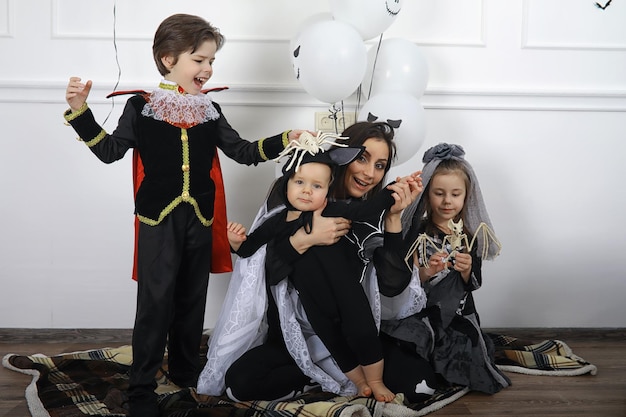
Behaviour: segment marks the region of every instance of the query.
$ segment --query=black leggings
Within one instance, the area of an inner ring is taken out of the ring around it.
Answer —
[[[307,386],[313,385],[310,378],[303,374],[284,346],[266,343],[248,351],[232,364],[225,376],[226,388],[231,397],[240,401],[259,400],[273,400],[290,398],[306,390]],[[420,402],[430,397],[431,393],[428,388],[436,388],[436,378],[433,370],[428,361],[415,353],[404,349],[397,345],[393,339],[385,335],[380,335],[384,353],[385,365],[383,380],[385,384],[393,393],[404,393],[406,401],[410,403]]]
[[[416,353],[404,347],[399,346],[393,338],[382,333],[380,336],[383,348],[385,361],[384,366],[383,380],[386,386],[394,393],[404,393],[405,401],[409,403],[416,403],[428,399],[437,385],[437,378],[433,369],[429,361],[423,358]]]
[[[363,265],[354,252],[354,249],[347,240],[343,239],[333,246],[318,246],[310,248],[294,265],[294,269],[289,278],[298,292],[300,301],[306,312],[309,322],[343,372],[349,372],[359,365],[369,365],[383,359],[383,354],[369,301],[359,280]]]
[[[239,401],[258,400],[275,400],[283,398],[289,398],[303,392],[306,386],[313,385],[309,377],[303,374],[284,346],[266,343],[249,350],[230,366],[225,375],[225,382],[227,394],[234,399]]]

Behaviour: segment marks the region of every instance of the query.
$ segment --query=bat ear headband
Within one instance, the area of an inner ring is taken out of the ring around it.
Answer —
[[[307,132],[303,132],[297,140],[291,142],[275,160],[276,161],[285,156],[289,155],[289,161],[282,169],[283,174],[279,181],[278,187],[281,191],[282,198],[284,203],[288,209],[293,209],[287,198],[287,185],[289,178],[298,171],[299,167],[305,164],[314,162],[328,165],[331,169],[332,177],[337,166],[342,166],[350,163],[360,156],[365,151],[365,147],[351,147],[345,144],[338,143],[331,140],[329,138],[340,140],[347,138],[329,134],[320,134],[316,137]],[[328,150],[324,149],[321,145],[333,145],[338,147]]]
[[[338,166],[347,165],[360,156],[364,151],[365,147],[349,147],[348,145],[336,142],[336,140],[344,140],[349,138],[327,133],[318,132],[318,136],[314,136],[306,131],[301,134],[299,138],[290,142],[288,146],[273,161],[278,161],[289,154],[289,162],[282,168],[283,175],[297,172],[301,165],[311,162],[316,162],[326,164],[332,167]],[[324,149],[325,145],[338,147],[330,150]]]

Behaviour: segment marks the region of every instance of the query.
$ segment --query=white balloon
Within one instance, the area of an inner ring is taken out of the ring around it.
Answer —
[[[379,48],[376,44],[369,49],[366,70],[362,85],[362,90],[366,97],[371,97],[383,92],[406,92],[418,98],[424,94],[428,81],[429,73],[428,64],[420,49],[415,43],[403,38],[390,38],[382,41]]]
[[[358,116],[358,121],[373,121],[386,122],[393,126],[395,131],[394,140],[397,150],[395,164],[399,165],[411,159],[418,151],[425,140],[426,128],[426,116],[425,111],[419,99],[410,94],[401,92],[379,93],[370,98],[361,109]]]
[[[367,50],[361,38],[354,28],[343,22],[332,20],[330,21],[318,21],[303,29],[294,44],[295,48],[293,54],[294,69],[299,82],[308,93],[323,102],[334,104],[348,97],[355,92],[362,80],[366,68]]]
[[[303,30],[316,23],[324,21],[332,21],[334,16],[329,12],[321,12],[323,13],[318,13],[311,16],[302,21],[295,36],[290,40],[290,56],[294,71],[297,78],[297,69],[295,61],[296,55],[299,51],[296,51],[298,44],[299,38]]]
[[[330,6],[333,17],[337,20],[345,22],[353,26],[359,33],[363,40],[368,40],[380,35],[383,32],[394,22],[401,10],[402,6],[402,0],[330,0]]]

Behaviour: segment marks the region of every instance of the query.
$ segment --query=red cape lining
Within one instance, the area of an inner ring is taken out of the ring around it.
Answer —
[[[214,218],[212,226],[212,233],[213,237],[211,257],[211,273],[220,273],[233,272],[232,261],[230,251],[230,247],[227,236],[227,222],[225,192],[222,173],[217,148],[213,160],[210,175],[215,184]],[[133,175],[133,188],[135,196],[144,177],[144,168],[138,152],[134,148],[132,165]],[[134,226],[134,253],[133,260],[132,279],[136,281],[138,279],[137,270],[137,247],[138,241],[139,219],[135,215]],[[115,96],[127,94],[148,94],[142,90],[125,90],[111,93],[106,97],[109,98]],[[217,91],[228,89],[228,87],[218,87],[209,89],[202,90],[202,93]]]
[[[211,273],[223,273],[232,271],[232,260],[230,252],[230,247],[227,236],[227,222],[225,192],[224,187],[222,173],[217,150],[216,150],[211,169],[210,175],[215,184],[214,218],[212,226],[212,233],[213,237],[211,257]],[[133,161],[132,165],[133,173],[133,188],[135,196],[144,177],[144,168],[138,152],[133,149]],[[134,251],[132,277],[134,280],[138,280],[137,271],[137,250],[139,223],[139,219],[135,215],[134,226]]]

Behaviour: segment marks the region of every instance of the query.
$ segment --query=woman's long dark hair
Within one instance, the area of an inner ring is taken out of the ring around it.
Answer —
[[[369,192],[374,194],[381,190],[384,184],[385,177],[396,157],[396,145],[393,141],[394,135],[394,131],[392,126],[385,122],[369,122],[364,121],[357,122],[347,128],[342,132],[341,136],[350,138],[345,143],[351,146],[363,146],[366,140],[371,139],[377,139],[382,140],[387,144],[389,151],[389,160],[386,166],[382,180]],[[351,197],[347,193],[344,180],[348,165],[337,168],[334,184],[330,192],[332,196],[337,199],[346,199]]]

